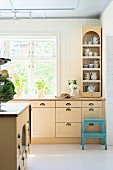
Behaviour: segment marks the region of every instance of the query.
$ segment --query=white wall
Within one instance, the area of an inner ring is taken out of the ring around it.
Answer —
[[[63,92],[70,92],[70,90],[66,85],[66,81],[69,79],[77,79],[79,84],[80,84],[81,69],[81,32],[82,26],[98,26],[99,24],[99,20],[97,19],[48,19],[41,19],[37,20],[33,19],[34,20],[19,20],[19,22],[18,23],[13,20],[8,20],[0,21],[0,35],[10,34],[23,35],[29,34],[30,35],[36,35],[40,33],[55,33],[58,35],[59,39],[59,47],[58,60],[59,58],[58,67],[58,92],[59,94]]]
[[[109,65],[105,64],[109,62],[108,60],[108,56],[106,54],[106,39],[108,36],[112,36],[113,39],[113,2],[112,2],[103,14],[100,20],[103,30],[102,32],[103,38],[103,51],[102,49],[103,57],[103,75],[104,79],[103,80],[104,88],[104,92],[106,99],[106,110],[107,126],[107,140],[109,145],[113,145],[113,102],[113,98],[111,98],[108,94],[108,90],[111,86],[110,83],[111,85],[111,80],[106,81],[110,75],[109,76],[108,73],[109,71],[109,74],[111,74],[110,71]],[[112,43],[112,47],[113,49],[113,45]],[[113,70],[112,67],[111,70]],[[112,76],[113,79],[113,75],[110,76]],[[113,84],[112,87],[113,89]],[[113,63],[112,64],[113,66]],[[111,90],[112,92],[112,89]]]

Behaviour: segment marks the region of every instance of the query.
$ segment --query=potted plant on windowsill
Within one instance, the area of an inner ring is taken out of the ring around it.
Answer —
[[[17,97],[22,97],[22,93],[23,87],[26,81],[28,81],[24,78],[23,78],[19,75],[15,75],[14,77],[14,81],[15,89],[17,93]]]
[[[44,97],[44,91],[46,83],[45,83],[44,79],[39,79],[41,80],[36,81],[36,85],[38,92],[38,96],[39,98]]]

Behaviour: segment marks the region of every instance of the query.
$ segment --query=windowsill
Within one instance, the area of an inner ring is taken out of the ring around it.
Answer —
[[[45,96],[40,98],[36,95],[33,96],[29,95],[27,95],[25,96],[16,97],[15,95],[14,100],[22,100],[35,99],[42,99],[40,100],[47,99],[55,99],[55,96]]]

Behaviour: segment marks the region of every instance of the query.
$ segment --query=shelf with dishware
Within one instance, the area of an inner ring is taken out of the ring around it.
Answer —
[[[98,83],[99,82],[100,84],[101,80],[82,80],[82,82],[84,82],[89,83],[87,82],[91,83],[89,82],[94,82]]]
[[[83,27],[82,32],[82,55],[81,53],[82,59],[82,67],[81,72],[82,70],[81,79],[81,96],[84,97],[101,97],[101,91],[102,93],[101,85],[102,87],[101,80],[101,71],[102,67],[101,60],[102,59],[101,54],[101,27],[97,26],[98,27]]]
[[[83,56],[83,59],[100,59],[102,57],[100,56]]]
[[[83,47],[100,47],[102,45],[98,44],[90,44],[92,45],[88,44],[86,45],[84,44],[83,43]]]

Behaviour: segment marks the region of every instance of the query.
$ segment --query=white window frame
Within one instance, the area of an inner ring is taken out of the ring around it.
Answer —
[[[55,86],[56,86],[55,89],[56,92],[55,93],[56,95],[60,94],[61,90],[59,89],[61,89],[60,82],[61,84],[60,75],[61,72],[60,67],[61,69],[60,64],[60,37],[59,33],[51,33],[49,34],[44,33],[35,35],[33,33],[32,37],[30,34],[25,35],[24,33],[24,37],[22,34],[17,36],[17,34],[5,35],[7,34],[3,35],[4,34],[0,35],[1,42],[2,40],[6,42],[5,45],[5,50],[4,55],[8,57],[5,58],[8,58],[9,54],[9,45],[8,41],[20,40],[20,41],[22,40],[27,41],[31,40],[29,41],[33,41],[38,40],[36,39],[43,36],[47,37],[50,37],[55,36],[56,38],[56,62],[55,66],[56,72],[56,78],[55,83],[56,81]],[[22,59],[24,60],[30,60],[27,58],[29,57]],[[36,61],[35,58],[37,57],[33,57],[34,59],[34,61]],[[30,59],[32,60],[32,58],[30,55]]]

